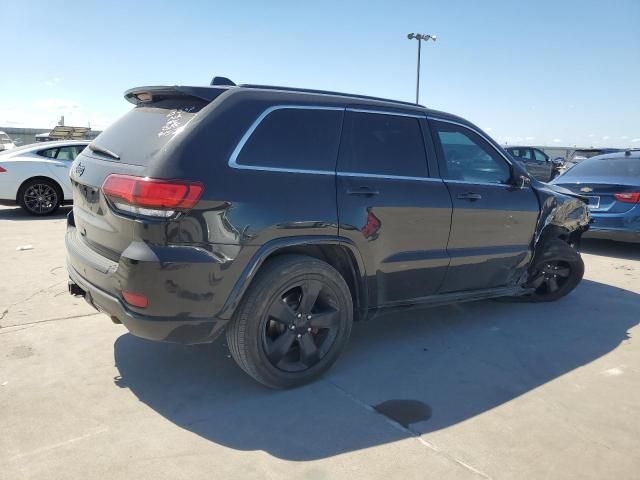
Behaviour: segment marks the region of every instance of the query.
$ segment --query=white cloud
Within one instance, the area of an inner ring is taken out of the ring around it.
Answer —
[[[627,140],[629,137],[625,135],[621,136],[618,138],[622,140]]]
[[[632,143],[636,143],[640,142],[640,138],[636,138],[631,140]]]
[[[44,81],[44,84],[47,86],[51,87],[58,84],[62,80],[57,76],[50,79]]]
[[[552,142],[557,143],[559,143],[563,140],[556,138],[552,140],[554,141]]]
[[[49,98],[34,102],[34,106],[40,109],[50,111],[62,111],[60,112],[77,110],[81,107],[77,102],[70,100],[53,98]]]
[[[485,128],[485,130],[488,134],[489,133],[493,131],[493,128],[492,127],[489,127]]]
[[[535,140],[535,137],[533,136],[529,136],[525,137],[525,140],[529,141],[534,140]]]
[[[606,135],[607,136],[603,136],[602,139],[605,140],[609,140],[610,138],[610,136]]]

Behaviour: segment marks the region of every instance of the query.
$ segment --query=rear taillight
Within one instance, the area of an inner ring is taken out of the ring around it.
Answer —
[[[614,194],[615,197],[617,201],[628,203],[639,203],[640,201],[640,192],[626,192],[624,193],[618,193]]]
[[[6,172],[6,168],[5,170],[4,168],[0,166],[0,173],[2,173]]]
[[[162,180],[116,174],[112,174],[107,177],[102,187],[103,193],[112,203],[116,209],[138,215],[169,218],[178,211],[191,209],[197,203],[203,191],[203,185],[198,182],[190,182],[175,180]]]

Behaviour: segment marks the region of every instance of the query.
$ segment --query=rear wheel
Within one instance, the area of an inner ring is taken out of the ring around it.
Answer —
[[[584,272],[584,264],[579,253],[575,249],[565,242],[560,240],[554,240],[544,247],[544,251],[535,262],[527,286],[535,289],[533,293],[521,298],[534,302],[541,302],[554,301],[570,293],[582,279]]]
[[[62,193],[58,185],[51,180],[38,178],[27,181],[20,189],[18,196],[20,206],[31,215],[42,216],[52,214],[58,209],[62,202]]]
[[[243,370],[264,385],[274,388],[290,388],[307,383],[318,377],[332,365],[347,342],[352,327],[353,307],[349,289],[341,275],[330,265],[314,258],[300,255],[284,255],[268,262],[258,274],[242,302],[227,330],[227,340],[232,356]]]

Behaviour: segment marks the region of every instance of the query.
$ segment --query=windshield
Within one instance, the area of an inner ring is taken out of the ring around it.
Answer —
[[[640,158],[624,157],[625,158],[595,157],[584,160],[575,166],[562,176],[563,178],[584,177],[640,177]]]
[[[0,135],[0,144],[11,144],[12,142],[12,141],[8,135],[3,133],[1,134]]]

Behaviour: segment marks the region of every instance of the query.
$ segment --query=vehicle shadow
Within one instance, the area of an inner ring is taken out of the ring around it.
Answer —
[[[273,391],[260,386],[243,373],[230,358],[222,339],[211,346],[189,347],[149,342],[125,333],[114,344],[115,361],[121,376],[114,380],[118,386],[130,389],[141,401],[175,424],[213,442],[239,450],[262,450],[278,458],[297,461],[314,460],[391,442],[417,434],[446,428],[499,406],[606,354],[628,338],[628,330],[637,324],[640,295],[600,283],[585,280],[571,295],[553,304],[514,304],[491,301],[454,305],[356,323],[348,348],[330,372],[321,380],[305,387],[288,391]],[[428,420],[410,425],[411,431],[393,427],[368,406],[395,399],[418,400],[427,406],[432,415]]]
[[[621,259],[636,260],[640,260],[640,244],[636,243],[618,242],[612,240],[598,239],[582,239],[580,248],[583,253],[591,254],[612,257]]]
[[[71,210],[73,206],[69,205],[70,206],[61,206],[53,215],[37,216],[31,215],[19,207],[0,208],[0,220],[19,221],[31,221],[48,220],[65,218]]]

